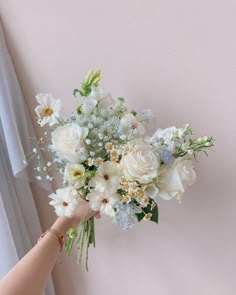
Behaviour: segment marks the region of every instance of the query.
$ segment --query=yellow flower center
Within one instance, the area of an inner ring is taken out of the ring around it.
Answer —
[[[129,189],[129,184],[128,183],[124,183],[123,186],[124,189],[127,190]]]
[[[150,220],[152,216],[152,214],[151,213],[147,213],[144,217],[145,220]]]
[[[53,109],[50,107],[45,107],[42,112],[42,115],[45,117],[50,117],[53,113]]]
[[[130,197],[128,196],[123,196],[122,198],[122,202],[126,203],[130,202]]]
[[[73,176],[76,177],[80,177],[81,176],[81,172],[79,171],[74,171]]]
[[[84,171],[82,171],[79,169],[72,169],[71,173],[70,171],[72,179],[74,179],[74,181],[81,179],[84,175]]]

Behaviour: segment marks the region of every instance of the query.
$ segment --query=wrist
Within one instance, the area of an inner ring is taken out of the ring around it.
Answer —
[[[58,217],[56,221],[54,223],[51,228],[52,228],[58,231],[61,235],[66,236],[67,231],[72,227],[73,227],[72,224],[72,220],[66,217]]]

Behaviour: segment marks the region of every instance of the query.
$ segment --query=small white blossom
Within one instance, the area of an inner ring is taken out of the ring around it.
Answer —
[[[87,139],[85,140],[86,144],[89,144],[87,145],[91,144],[91,140],[90,139]]]

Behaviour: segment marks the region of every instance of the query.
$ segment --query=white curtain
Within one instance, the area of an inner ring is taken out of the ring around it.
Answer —
[[[42,232],[39,221],[30,185],[30,181],[36,181],[33,168],[31,165],[24,164],[23,161],[32,150],[33,144],[29,139],[35,136],[32,124],[16,75],[13,65],[6,46],[2,29],[0,23],[0,279],[34,246]],[[45,291],[45,295],[55,295],[54,287],[51,278]],[[43,181],[38,184],[50,191],[50,183]]]

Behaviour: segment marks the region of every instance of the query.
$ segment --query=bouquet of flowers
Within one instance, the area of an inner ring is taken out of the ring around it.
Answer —
[[[38,172],[48,170],[56,166],[57,170],[63,177],[64,185],[49,196],[51,198],[50,205],[54,206],[57,215],[70,217],[79,206],[81,198],[88,201],[91,209],[111,217],[112,221],[123,229],[128,229],[134,226],[136,221],[152,221],[158,223],[158,211],[157,198],[182,200],[185,190],[195,182],[196,177],[193,165],[193,158],[196,154],[201,152],[205,153],[213,144],[213,137],[193,138],[193,130],[188,124],[182,128],[171,127],[166,129],[157,129],[152,135],[146,135],[147,125],[152,123],[153,116],[151,110],[146,110],[139,114],[135,111],[127,109],[124,98],[120,97],[114,100],[110,94],[99,87],[100,77],[100,71],[90,71],[82,83],[81,89],[74,89],[74,96],[80,100],[77,110],[70,117],[62,118],[59,113],[62,106],[61,100],[53,98],[51,94],[38,94],[36,98],[39,105],[35,109],[41,127],[47,124],[53,128],[45,132],[50,142],[46,148],[51,154],[52,160],[35,168]],[[81,261],[82,253],[86,251],[86,267],[88,263],[88,249],[91,244],[95,245],[95,239],[94,218],[80,223],[78,228],[69,230],[66,245],[66,250],[69,254],[75,242],[78,246],[78,262]],[[46,178],[52,180],[52,176],[47,175]],[[38,174],[37,179],[43,179]],[[35,148],[32,153],[37,153]]]

